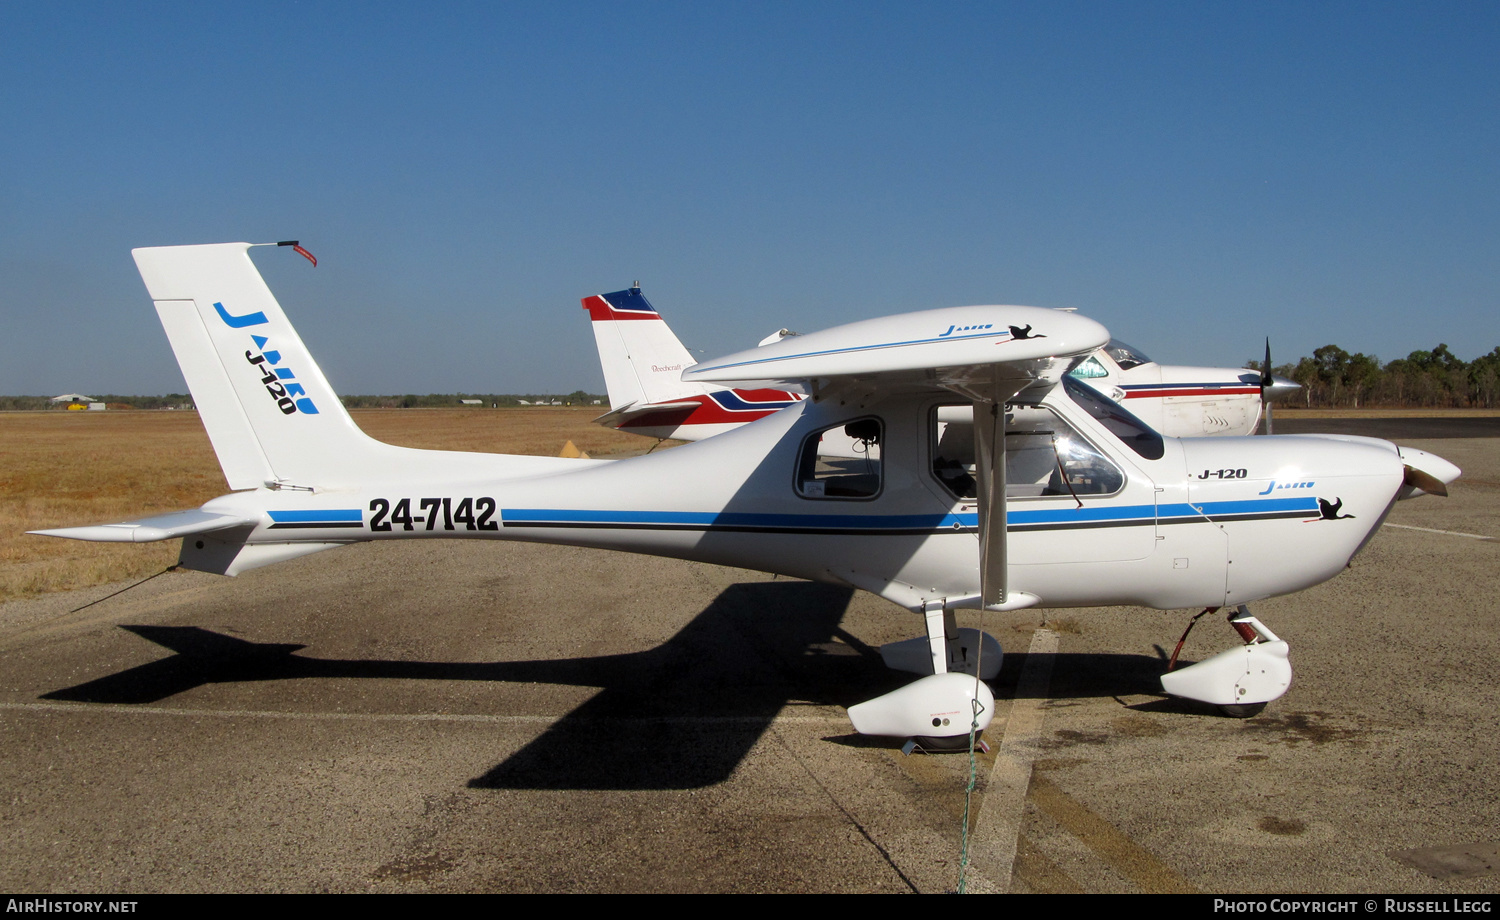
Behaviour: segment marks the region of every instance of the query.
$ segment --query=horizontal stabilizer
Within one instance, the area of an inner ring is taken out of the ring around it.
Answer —
[[[145,543],[241,527],[250,528],[256,526],[257,520],[239,516],[207,512],[200,510],[190,510],[165,514],[137,520],[116,523],[32,531],[28,533],[95,542]]]
[[[592,420],[596,424],[606,427],[617,428],[629,420],[650,414],[674,410],[691,410],[699,408],[703,404],[697,401],[690,400],[659,403],[632,403],[612,410]]]

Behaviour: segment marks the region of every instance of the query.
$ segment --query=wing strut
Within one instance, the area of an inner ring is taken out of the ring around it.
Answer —
[[[980,608],[1004,604],[1007,599],[1007,553],[1005,404],[1031,380],[1006,375],[1003,366],[992,366],[985,380],[975,382],[967,388],[972,399],[977,457],[978,521],[980,547]]]
[[[991,401],[975,402],[973,411],[977,451],[978,521],[980,557],[980,608],[1003,603],[1006,599],[1007,579],[1006,475],[1004,403]]]

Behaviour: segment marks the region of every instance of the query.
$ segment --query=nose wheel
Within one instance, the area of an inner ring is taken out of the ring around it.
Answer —
[[[1266,708],[1267,702],[1262,702],[1251,704],[1231,704],[1218,706],[1219,711],[1227,717],[1243,719],[1252,717],[1261,713]]]

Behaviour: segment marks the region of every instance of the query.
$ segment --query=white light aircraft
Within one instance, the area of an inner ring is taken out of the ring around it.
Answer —
[[[771,388],[741,389],[682,380],[682,371],[696,362],[637,286],[626,290],[582,298],[583,308],[589,313],[612,410],[594,421],[602,425],[658,439],[700,440],[769,415],[804,398],[800,391]],[[1300,385],[1279,376],[1263,382],[1261,372],[1249,369],[1162,365],[1113,338],[1075,366],[1070,373],[1128,407],[1135,416],[1159,432],[1172,437],[1241,436],[1255,433],[1265,400],[1277,398],[1298,389]],[[761,342],[769,345],[793,334],[783,329]]]
[[[1396,500],[1444,488],[1460,471],[1439,457],[1374,439],[1322,436],[1170,440],[1067,374],[1110,340],[1105,327],[1077,314],[1028,307],[978,306],[932,310],[849,324],[691,366],[681,376],[695,384],[804,389],[808,397],[757,422],[666,452],[615,462],[408,449],[373,441],[355,426],[249,258],[250,243],[135,249],[136,260],[233,492],[196,509],[118,523],[37,532],[77,540],[137,542],[182,538],[181,566],[228,575],[350,543],[397,539],[498,539],[582,545],[730,565],[865,589],[922,616],[926,636],[883,648],[886,664],[923,675],[913,683],[848,710],[859,733],[956,740],[988,726],[995,705],[984,680],[998,673],[1002,653],[993,636],[956,627],[955,610],[1117,605],[1228,608],[1245,644],[1164,676],[1167,693],[1245,712],[1283,695],[1292,677],[1287,644],[1247,612],[1245,603],[1310,587],[1336,575],[1372,536]],[[861,445],[858,458],[823,455],[824,436]]]

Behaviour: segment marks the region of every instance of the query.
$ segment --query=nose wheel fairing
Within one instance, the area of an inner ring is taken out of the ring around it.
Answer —
[[[1221,652],[1182,670],[1169,670],[1161,679],[1163,690],[1170,695],[1218,706],[1229,715],[1241,717],[1255,714],[1267,703],[1284,695],[1289,688],[1292,677],[1288,643],[1278,637],[1241,605],[1229,621],[1245,641],[1245,645]]]
[[[973,628],[957,628],[955,613],[940,600],[927,603],[924,617],[928,635],[881,646],[882,659],[892,669],[927,675],[913,683],[848,709],[853,728],[860,734],[915,739],[924,750],[960,750],[968,747],[959,741],[971,733],[977,738],[991,722],[995,707],[994,696],[985,681],[998,675],[1003,657],[1000,643],[992,635]]]
[[[848,713],[855,730],[861,734],[903,738],[949,738],[982,732],[992,721],[995,706],[993,694],[983,681],[968,674],[949,672],[928,676],[884,695],[849,708]]]

